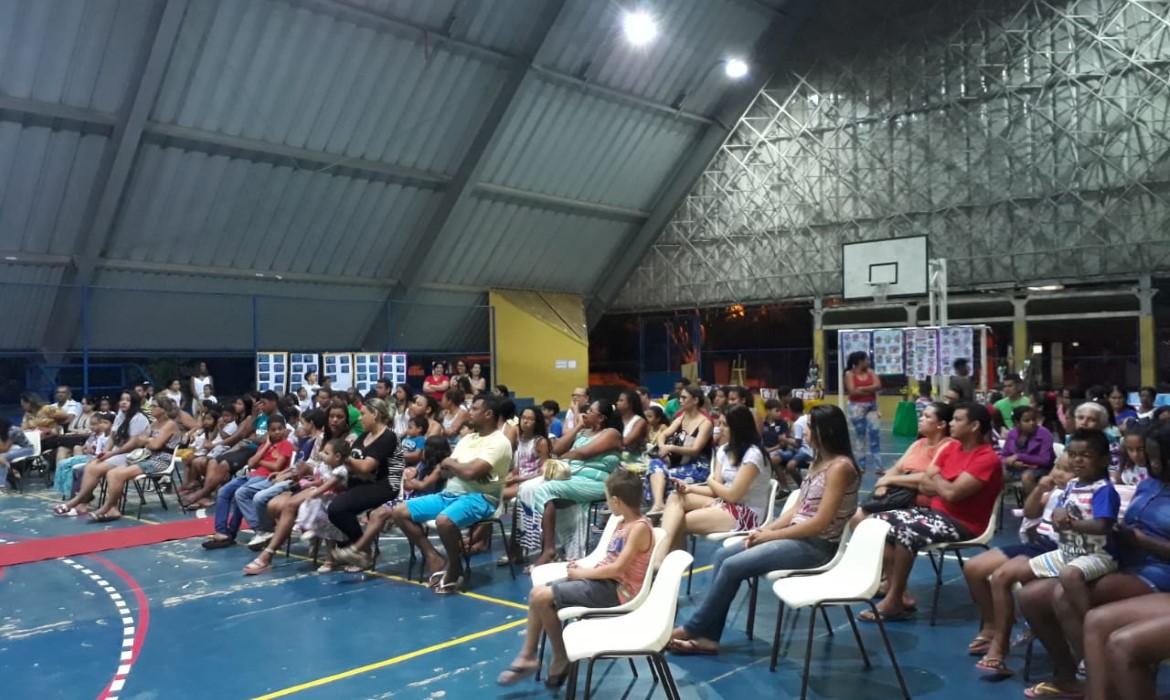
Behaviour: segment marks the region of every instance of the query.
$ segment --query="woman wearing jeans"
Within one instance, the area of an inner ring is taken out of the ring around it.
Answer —
[[[770,524],[751,532],[740,546],[722,547],[715,555],[712,585],[704,601],[688,622],[674,630],[669,649],[678,654],[717,654],[729,609],[742,582],[774,570],[811,568],[828,562],[835,553],[844,528],[857,507],[861,474],[853,459],[846,420],[840,409],[831,405],[818,405],[809,414],[809,434],[816,456],[801,487],[798,504]]]
[[[884,474],[880,461],[880,416],[878,411],[877,394],[881,389],[881,381],[877,374],[871,370],[868,354],[863,351],[857,351],[850,354],[847,361],[848,368],[845,374],[845,387],[848,397],[847,409],[849,420],[854,430],[854,446],[853,451],[859,465],[863,472],[870,466],[874,467],[876,475]]]

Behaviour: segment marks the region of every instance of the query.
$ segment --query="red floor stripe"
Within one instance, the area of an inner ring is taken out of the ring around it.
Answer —
[[[43,539],[33,539],[0,547],[0,567],[67,557],[81,556],[103,551],[154,544],[172,540],[192,538],[211,534],[213,530],[213,519],[209,517],[150,525],[143,525]],[[79,527],[89,527],[78,520]]]
[[[118,576],[129,588],[134,595],[138,605],[138,613],[134,641],[131,651],[131,658],[124,662],[119,661],[119,665],[132,665],[136,662],[144,643],[150,620],[149,603],[145,593],[134,579],[120,567],[101,557],[91,555],[86,558],[97,562]],[[98,700],[104,700],[110,696],[113,681],[120,677],[116,675],[106,686],[98,697]]]

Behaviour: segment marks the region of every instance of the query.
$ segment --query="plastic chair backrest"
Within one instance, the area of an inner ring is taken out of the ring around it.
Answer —
[[[33,453],[33,457],[36,457],[40,455],[42,451],[41,444],[41,433],[36,430],[27,431],[23,431],[31,446]]]
[[[1003,500],[1002,493],[997,495],[994,501],[993,506],[985,531],[977,537],[969,541],[981,544],[988,544],[994,536]]]
[[[837,576],[860,585],[866,583],[864,590],[860,591],[857,598],[870,598],[877,592],[881,581],[882,567],[887,535],[891,525],[886,521],[868,517],[860,522],[853,532],[837,565],[824,575]]]
[[[1055,459],[1059,459],[1063,455],[1065,451],[1065,445],[1060,442],[1054,442],[1053,448]]]
[[[782,510],[778,516],[782,515],[797,506],[800,500],[800,490],[792,491],[787,498]]]
[[[642,604],[626,616],[629,623],[636,628],[655,632],[656,636],[650,647],[654,651],[664,649],[669,640],[674,624],[682,576],[694,559],[686,550],[676,550],[667,555],[658,571]],[[620,640],[615,640],[615,647],[620,646]]]
[[[622,516],[616,515],[611,515],[607,521],[605,526],[594,549],[586,556],[578,561],[578,564],[585,567],[592,566],[603,559],[606,553],[608,546],[621,522],[623,520]]]
[[[763,522],[765,524],[771,522],[774,517],[775,511],[775,500],[780,486],[778,480],[774,479],[770,479],[770,489],[765,516]]]

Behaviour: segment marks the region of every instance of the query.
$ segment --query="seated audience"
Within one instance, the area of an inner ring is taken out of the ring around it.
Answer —
[[[678,397],[679,409],[671,424],[659,434],[657,454],[651,459],[648,472],[652,497],[651,514],[661,512],[665,506],[665,499],[669,488],[679,481],[698,484],[705,483],[710,473],[710,447],[712,431],[712,424],[701,411],[703,404],[703,394],[698,389],[687,386],[680,391]]]
[[[97,455],[105,452],[110,438],[115,414],[109,413],[98,413],[93,416],[92,425],[92,431],[81,448],[79,454],[59,460],[55,469],[54,490],[61,495],[63,499],[69,499],[73,494],[74,482],[74,468],[85,464],[93,460]]]
[[[260,517],[255,497],[271,485],[270,477],[285,470],[293,460],[294,446],[288,439],[288,431],[285,419],[280,413],[274,413],[264,422],[264,443],[251,453],[245,465],[251,470],[247,475],[235,478],[220,489],[215,503],[215,533],[201,544],[206,549],[218,549],[233,546],[244,519],[255,529],[259,527]]]
[[[1165,468],[1166,455],[1170,455],[1170,423],[1151,427],[1147,435],[1145,450],[1151,477],[1139,483],[1122,521],[1115,530],[1119,553],[1119,570],[1102,577],[1088,586],[1087,596],[1078,599],[1079,588],[1066,590],[1061,579],[1042,579],[1025,586],[1019,595],[1020,607],[1036,637],[1047,650],[1053,666],[1053,679],[1035,685],[1027,691],[1033,697],[1078,697],[1084,692],[1077,674],[1077,659],[1086,657],[1085,634],[1085,615],[1090,608],[1149,594],[1170,592],[1170,471]]]
[[[267,427],[270,416],[277,413],[277,395],[270,391],[262,394],[259,401],[255,401],[248,395],[237,399],[234,407],[238,422],[235,430],[221,442],[221,446],[227,448],[214,457],[215,451],[210,452],[203,468],[203,484],[198,490],[185,496],[182,507],[189,509],[213,507],[216,503],[210,496],[244,467],[266,439]]]
[[[398,497],[401,491],[403,473],[405,468],[403,447],[389,426],[391,418],[389,405],[383,400],[375,398],[366,401],[361,410],[363,434],[353,442],[347,461],[349,476],[347,490],[333,499],[327,511],[330,522],[352,543],[360,539],[363,532],[358,517],[366,512]],[[356,565],[364,553],[352,547],[337,553],[337,559]]]
[[[802,486],[798,503],[772,522],[751,532],[741,546],[722,547],[715,552],[711,586],[703,601],[688,621],[674,630],[669,649],[676,654],[717,654],[729,610],[742,582],[774,570],[810,568],[824,564],[832,558],[850,517],[857,509],[861,472],[853,460],[848,427],[844,413],[836,406],[825,404],[813,407],[810,416],[810,440],[817,455]]]
[[[770,472],[781,482],[781,486],[787,488],[788,482],[788,477],[784,468],[786,461],[784,457],[786,446],[785,438],[789,436],[789,424],[782,417],[783,403],[777,399],[770,399],[765,402],[765,414],[762,427],[761,442],[769,461]]]
[[[444,392],[440,405],[442,410],[441,419],[443,434],[448,440],[452,448],[458,442],[462,428],[467,419],[467,411],[463,408],[464,392],[457,388],[451,388]]]
[[[662,432],[667,426],[665,414],[661,406],[652,403],[649,408],[645,409],[645,415],[647,423],[646,446],[646,451],[648,451],[656,446]]]
[[[1157,396],[1157,391],[1154,387],[1146,386],[1139,389],[1139,405],[1136,410],[1138,422],[1147,423],[1152,419],[1155,408],[1155,403]]]
[[[1012,421],[1015,426],[1007,433],[1001,453],[1003,464],[1009,478],[1019,478],[1025,494],[1030,493],[1040,479],[1050,471],[1055,460],[1053,433],[1038,423],[1039,414],[1036,408],[1025,406],[1014,409]]]
[[[560,438],[563,433],[563,422],[557,417],[560,411],[559,404],[553,400],[546,400],[541,405],[541,410],[545,423],[548,427],[548,437],[551,439]]]
[[[612,607],[628,602],[641,591],[653,549],[654,539],[651,523],[640,512],[642,486],[640,476],[620,468],[605,478],[605,496],[607,505],[615,517],[621,517],[622,521],[608,545],[605,557],[592,568],[583,568],[570,561],[566,578],[547,585],[534,586],[529,596],[528,625],[522,649],[506,671],[497,678],[500,685],[513,685],[538,671],[537,647],[542,634],[547,635],[551,658],[546,687],[559,688],[567,678],[569,663],[561,634],[563,625],[557,616],[557,610],[572,606],[581,606],[593,608]]]
[[[1134,425],[1127,432],[1122,440],[1121,461],[1116,470],[1111,469],[1114,482],[1118,485],[1135,486],[1148,477],[1148,466],[1145,453],[1146,427]]]
[[[1064,588],[1080,598],[1088,599],[1087,584],[1117,569],[1117,564],[1111,532],[1119,511],[1120,500],[1108,477],[1109,448],[1103,433],[1095,431],[1074,434],[1067,452],[1074,477],[1063,489],[1051,514],[1051,526],[1057,532],[1058,548],[1036,554],[1030,558],[1020,557],[1009,560],[996,570],[991,588],[995,613],[990,647],[976,667],[997,675],[1011,675],[1005,663],[1013,615],[1012,586],[1016,583],[1026,584],[1037,579],[1059,579]]]
[[[1015,427],[1013,417],[1015,408],[1031,405],[1031,400],[1021,392],[1023,388],[1021,382],[1016,378],[1009,376],[1004,379],[1002,384],[1003,392],[1002,398],[996,399],[992,404],[1002,419],[1006,429],[1010,430]]]
[[[919,506],[929,508],[931,497],[919,494],[919,483],[942,450],[948,448],[957,443],[949,435],[953,409],[952,405],[936,402],[929,405],[923,412],[918,421],[918,433],[921,437],[911,445],[895,465],[878,479],[870,498],[862,503],[852,522],[855,526],[864,517],[876,513]]]
[[[1107,396],[1108,401],[1114,415],[1114,425],[1123,433],[1127,430],[1132,422],[1136,422],[1139,417],[1138,412],[1127,403],[1127,393],[1125,389],[1115,385],[1110,390]]]
[[[18,460],[24,459],[33,455],[33,447],[22,429],[18,426],[13,426],[11,422],[5,421],[8,426],[4,432],[0,432],[0,440],[6,447],[0,455],[0,494],[6,493],[10,476],[15,479],[20,477],[14,472],[10,472],[11,463]]]
[[[636,393],[630,389],[623,389],[619,394],[615,408],[621,423],[622,443],[622,450],[639,455],[645,450],[646,445],[647,425],[644,413]]]
[[[420,549],[431,573],[430,582],[437,594],[448,595],[458,592],[467,573],[463,571],[462,556],[463,550],[462,529],[493,515],[498,505],[511,459],[512,449],[499,424],[500,399],[495,397],[477,397],[468,418],[470,426],[475,432],[466,435],[456,446],[452,454],[439,465],[447,482],[442,492],[410,499],[394,508],[393,519],[412,544]],[[445,561],[432,544],[420,525],[434,519],[447,556]],[[359,557],[361,551],[354,548],[352,552]]]
[[[873,515],[890,523],[883,571],[889,585],[883,599],[877,605],[878,614],[889,620],[905,619],[915,604],[906,594],[910,572],[918,552],[928,545],[971,539],[987,527],[995,504],[1002,489],[1002,468],[999,458],[986,441],[991,427],[989,409],[977,404],[957,404],[952,415],[950,434],[958,442],[942,450],[918,482],[918,492],[932,498],[929,507],[916,507],[879,513]],[[872,611],[864,611],[860,617],[868,622],[875,618]]]
[[[576,558],[584,554],[584,507],[593,502],[604,499],[604,481],[620,464],[621,440],[615,409],[608,402],[598,401],[593,403],[552,447],[552,451],[570,468],[569,478],[552,480],[538,477],[521,484],[518,492],[520,541],[524,549],[539,549],[541,553],[533,567],[553,561],[556,555],[556,545],[559,534],[569,557]],[[557,513],[558,505],[567,506],[561,514]]]
[[[812,461],[814,456],[809,436],[808,429],[809,417],[804,412],[803,400],[797,397],[793,397],[787,402],[790,408],[797,416],[793,422],[791,435],[783,439],[787,447],[782,456],[787,458],[785,465],[785,472],[790,480],[798,486],[802,483],[801,469],[806,468]]]
[[[76,495],[53,509],[54,515],[65,516],[86,515],[94,493],[108,471],[128,464],[128,453],[139,447],[145,447],[146,433],[151,426],[149,419],[141,411],[141,398],[139,392],[122,392],[119,402],[119,412],[113,421],[111,438],[107,445],[107,451],[95,454],[94,459],[73,467],[74,479],[80,481],[74,490]]]
[[[761,446],[754,419],[745,405],[732,405],[720,419],[722,441],[715,453],[714,467],[705,484],[689,484],[679,481],[668,499],[662,518],[662,527],[667,534],[668,546],[662,552],[662,559],[669,551],[685,548],[685,534],[704,534],[733,531],[749,531],[763,526],[770,496],[770,468]]]

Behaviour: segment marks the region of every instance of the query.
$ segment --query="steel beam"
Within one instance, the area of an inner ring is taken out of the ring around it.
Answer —
[[[53,122],[63,122],[67,124],[75,125],[76,130],[83,130],[109,134],[118,123],[118,115],[90,109],[0,94],[0,119],[22,121],[21,117],[31,117]],[[12,115],[16,119],[7,119],[8,115]]]
[[[448,35],[439,30],[400,18],[389,16],[343,0],[284,0],[289,3],[375,29],[419,39],[501,65],[523,64],[547,78],[560,83],[577,87],[586,92],[611,98],[631,105],[666,112],[687,120],[706,124],[711,122],[710,117],[695,113],[676,110],[669,105],[657,102],[629,92],[585,81],[552,68],[536,65],[529,56],[512,53]],[[753,0],[732,0],[764,8],[774,15],[783,13]]]
[[[507,123],[518,106],[518,98],[527,82],[533,79],[530,67],[538,56],[567,0],[549,0],[542,7],[528,36],[522,56],[514,61],[487,113],[484,117],[453,178],[434,214],[425,227],[416,232],[395,262],[395,267],[401,271],[401,279],[385,300],[407,300],[417,292],[416,287],[425,264],[457,212],[470,205],[474,191],[485,165],[485,158],[498,138],[501,127]],[[361,346],[382,314],[380,307],[368,318],[357,341]]]
[[[167,263],[159,263],[99,258],[95,265],[97,269],[163,273],[200,277],[213,277],[271,281],[294,282],[340,286],[350,286],[388,288],[395,284],[395,279],[331,275],[294,272],[268,271],[258,272],[253,269]]]
[[[712,124],[698,136],[682,163],[674,169],[676,175],[662,188],[653,212],[638,231],[631,235],[606,268],[608,272],[595,288],[594,299],[588,315],[593,324],[600,319],[601,313],[611,304],[700,177],[756,95],[766,86],[785,55],[790,51],[797,32],[807,19],[814,3],[810,0],[795,2],[790,14],[777,17],[763,34],[751,54],[750,64],[760,68],[751,72],[751,78],[725,97]]]
[[[553,209],[562,209],[597,217],[611,218],[626,221],[643,222],[651,215],[648,211],[598,203],[588,202],[552,195],[543,194],[485,182],[481,182],[472,187],[476,193],[498,197],[504,199],[512,199]]]
[[[66,272],[60,288],[90,285],[93,279],[96,261],[106,246],[146,123],[162,83],[166,67],[176,41],[189,0],[158,0],[154,5],[152,38],[143,43],[123,105],[122,112],[95,176],[95,188],[91,195],[83,220],[90,223],[78,235],[74,256],[74,266]],[[81,310],[71,296],[58,294],[52,308],[53,323],[48,325],[42,344],[46,352],[57,352],[67,349],[76,337]]]

